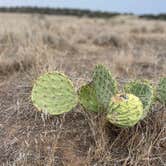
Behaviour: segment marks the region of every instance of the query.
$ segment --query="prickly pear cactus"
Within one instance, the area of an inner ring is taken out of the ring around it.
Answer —
[[[108,106],[111,98],[113,96],[117,93],[117,85],[116,80],[114,80],[111,73],[105,66],[101,65],[97,65],[94,71],[93,76],[93,81],[94,91],[95,89],[97,99],[100,105],[102,105],[104,109],[107,109]]]
[[[109,122],[119,127],[131,127],[135,125],[141,118],[143,113],[143,107],[142,103],[139,98],[132,94],[117,94],[111,98],[111,101],[109,105],[109,111],[107,115],[107,120],[108,118]]]
[[[143,82],[136,80],[138,81],[133,81],[125,85],[125,89],[124,87],[126,93],[130,93],[135,95],[135,96],[139,97],[139,98],[143,104],[144,113],[143,114],[142,119],[146,116],[150,108],[154,98],[154,92],[153,88],[148,81],[141,81]]]
[[[162,104],[166,105],[166,77],[164,77],[160,79],[157,87],[157,98]]]
[[[77,105],[77,95],[75,91],[72,83],[66,76],[61,73],[57,72],[53,72],[51,73],[47,73],[39,77],[36,81],[33,87],[31,95],[31,99],[35,107],[37,107],[37,109],[49,114],[54,115],[58,115],[69,111],[74,107]]]
[[[90,84],[85,85],[80,88],[78,92],[79,96],[79,100],[81,105],[86,109],[89,111],[96,112],[100,111],[100,109],[99,111],[100,107],[97,100],[95,91],[92,85],[92,83],[88,83]]]

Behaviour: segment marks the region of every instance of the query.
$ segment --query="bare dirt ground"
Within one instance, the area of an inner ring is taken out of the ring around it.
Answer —
[[[96,64],[102,63],[109,67],[120,83],[120,87],[129,80],[137,78],[150,79],[155,86],[160,76],[166,76],[166,22],[162,21],[151,21],[138,19],[137,17],[121,16],[110,19],[94,19],[70,17],[15,14],[0,14],[0,165],[6,166],[10,165],[27,166],[129,166],[164,166],[166,163],[166,108],[163,108],[158,102],[154,105],[148,117],[132,128],[126,129],[117,128],[106,122],[102,115],[98,115],[86,112],[79,104],[75,109],[68,113],[60,116],[52,116],[46,117],[34,108],[30,100],[30,94],[33,83],[37,76],[47,71],[59,70],[67,74],[74,83],[77,88],[90,79],[91,72]]]

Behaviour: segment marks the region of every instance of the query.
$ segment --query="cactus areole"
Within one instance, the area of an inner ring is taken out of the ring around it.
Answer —
[[[77,101],[78,101],[76,92],[75,91],[72,83],[64,74],[57,72],[50,72],[52,73],[47,73],[39,77],[38,78],[35,83],[32,90],[31,99],[35,107],[37,107],[37,109],[49,114],[54,115],[58,115],[69,111],[77,105]]]
[[[109,107],[109,111],[107,115],[107,120],[108,118],[109,122],[119,127],[131,127],[135,125],[141,118],[143,113],[143,105],[139,98],[132,94],[117,94],[111,98],[111,101]]]

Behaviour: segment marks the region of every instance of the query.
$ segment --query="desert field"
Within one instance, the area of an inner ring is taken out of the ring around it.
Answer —
[[[139,79],[149,79],[155,86],[161,76],[166,76],[166,22],[162,21],[148,20],[141,19],[136,16],[119,16],[108,19],[88,18],[84,17],[80,18],[76,17],[40,15],[36,14],[5,14],[1,13],[0,16],[0,165],[5,166],[108,166],[166,166],[166,108],[157,103],[153,107],[147,117],[135,126],[131,128],[118,128],[105,121],[102,116],[88,112],[79,105],[72,111],[59,116],[46,116],[34,108],[30,99],[31,89],[36,78],[43,73],[56,70],[61,71],[70,77],[77,89],[91,78],[91,73],[95,65],[100,63],[106,65],[119,82],[120,89],[128,80]]]

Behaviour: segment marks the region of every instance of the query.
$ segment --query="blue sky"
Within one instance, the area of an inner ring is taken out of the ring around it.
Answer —
[[[0,0],[0,6],[39,6],[44,7],[48,6],[49,7],[64,7],[73,8],[88,9],[95,10],[123,12],[131,12],[137,14],[145,14],[154,13],[152,14],[166,13],[166,0]]]

